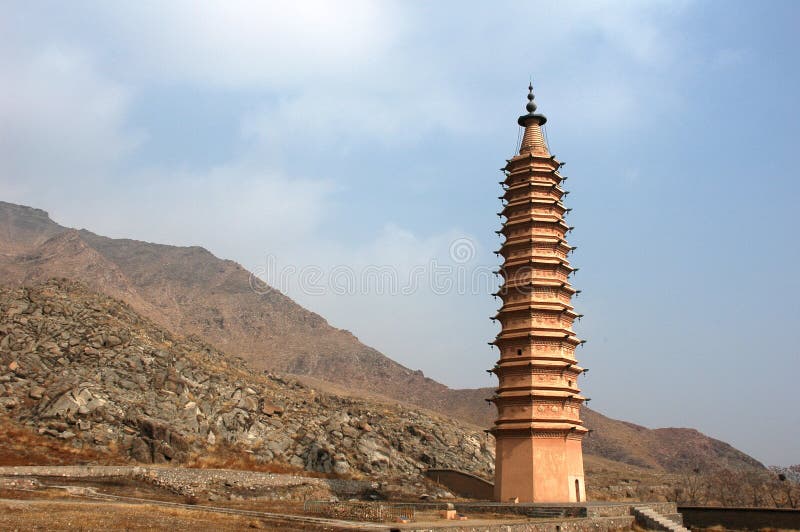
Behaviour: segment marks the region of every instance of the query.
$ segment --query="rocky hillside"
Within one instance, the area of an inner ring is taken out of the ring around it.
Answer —
[[[28,288],[0,288],[0,415],[72,447],[126,457],[141,462],[183,462],[199,454],[213,453],[223,446],[245,451],[258,463],[277,463],[301,469],[343,475],[416,476],[428,466],[454,467],[487,476],[493,469],[493,441],[479,430],[453,420],[397,404],[373,402],[321,393],[293,380],[253,373],[243,360],[228,357],[196,338],[180,339],[142,317],[126,304],[88,290],[84,285],[69,280],[54,280]]]
[[[224,352],[242,357],[256,369],[310,376],[345,385],[350,388],[400,398],[443,411],[461,402],[458,394],[451,396],[449,388],[401,365],[362,343],[349,332],[332,327],[320,316],[303,308],[275,289],[259,295],[251,287],[250,273],[235,262],[219,259],[203,248],[169,246],[124,239],[111,239],[83,230],[68,229],[55,223],[41,210],[0,202],[0,278],[4,284],[27,284],[44,281],[52,277],[65,276],[84,282],[93,289],[123,300],[139,312],[173,332],[198,335]]]
[[[395,362],[361,342],[349,332],[331,327],[322,317],[303,308],[275,290],[260,295],[251,289],[249,272],[232,261],[221,260],[202,248],[169,246],[124,239],[112,239],[58,225],[42,210],[0,202],[0,283],[12,286],[42,282],[52,277],[66,276],[84,282],[92,289],[125,301],[136,311],[178,335],[193,334],[230,355],[239,355],[256,369],[289,374],[331,383],[358,396],[381,396],[407,402],[482,426],[489,426],[496,411],[483,399],[492,395],[491,389],[453,390]],[[698,467],[762,468],[761,464],[726,444],[686,429],[660,429],[655,431],[605,417],[586,408],[583,416],[592,434],[586,441],[586,453],[637,466],[675,471]]]

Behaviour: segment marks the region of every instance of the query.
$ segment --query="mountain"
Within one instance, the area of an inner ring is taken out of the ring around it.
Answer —
[[[320,388],[330,387],[340,394],[386,398],[409,403],[484,427],[491,425],[495,409],[483,400],[493,394],[491,388],[454,390],[398,363],[362,343],[350,332],[332,327],[319,315],[307,310],[276,290],[259,293],[251,287],[251,274],[235,262],[219,259],[203,248],[170,246],[132,240],[107,238],[85,230],[68,229],[52,221],[44,211],[0,201],[0,283],[13,286],[40,283],[54,277],[69,277],[84,283],[94,290],[125,301],[136,311],[178,336],[195,335],[231,356],[239,356],[256,370],[297,375]],[[629,465],[669,471],[702,468],[764,469],[759,462],[725,444],[690,429],[650,429],[611,419],[585,408],[582,416],[592,431],[585,444],[586,453]]]
[[[0,421],[5,413],[17,425],[62,441],[63,447],[94,451],[96,459],[108,456],[148,463],[184,463],[231,449],[257,463],[278,463],[290,468],[349,476],[376,475],[417,478],[430,466],[458,468],[488,477],[493,471],[493,441],[478,428],[435,414],[397,404],[342,397],[322,392],[290,379],[255,373],[240,359],[229,357],[194,337],[178,338],[135,312],[129,305],[89,290],[81,283],[62,279],[20,288],[0,288]],[[0,442],[0,457],[3,448],[16,442]]]

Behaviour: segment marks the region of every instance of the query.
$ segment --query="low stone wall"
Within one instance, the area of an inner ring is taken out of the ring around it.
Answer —
[[[535,504],[485,503],[468,502],[464,503],[457,502],[453,504],[459,512],[465,513],[504,514],[537,518],[583,518],[588,517],[587,508],[583,505],[557,505]],[[618,516],[626,516],[631,514],[627,506]]]
[[[417,529],[412,526],[406,525],[401,530],[408,532],[418,530],[428,532],[432,530],[445,530],[449,532],[618,532],[631,530],[635,519],[631,516],[625,517],[611,517],[584,519],[564,520],[497,523],[493,524],[483,523],[479,525],[464,525],[460,526],[454,521],[440,527],[427,526]]]
[[[428,478],[446,487],[454,493],[462,497],[483,500],[492,500],[494,496],[494,485],[486,480],[471,474],[451,469],[430,469],[425,473]]]
[[[486,502],[455,502],[455,508],[466,513],[485,513],[508,514],[537,518],[557,517],[570,518],[584,518],[626,517],[632,515],[632,507],[637,506],[647,507],[664,516],[675,516],[678,511],[675,503],[640,503],[618,502],[559,503],[521,503],[517,504]]]
[[[739,530],[757,530],[763,528],[773,528],[793,530],[800,530],[800,510],[790,509],[744,508],[700,507],[690,507],[682,506],[677,509],[683,516],[685,527],[708,527],[720,525],[728,529]]]

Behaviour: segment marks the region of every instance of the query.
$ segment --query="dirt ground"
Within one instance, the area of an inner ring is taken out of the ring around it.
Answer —
[[[43,501],[39,500],[18,500],[0,499],[0,529],[14,531],[53,531],[150,530],[191,531],[232,531],[250,529],[281,530],[312,530],[304,526],[285,523],[278,523],[251,517],[232,515],[193,509],[169,508],[145,504],[128,504],[66,500]]]

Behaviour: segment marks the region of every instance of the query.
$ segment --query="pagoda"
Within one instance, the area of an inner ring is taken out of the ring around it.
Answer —
[[[492,343],[500,350],[500,359],[490,371],[498,376],[500,386],[489,400],[497,406],[498,416],[490,431],[496,438],[495,500],[502,502],[579,502],[586,501],[581,439],[588,431],[582,424],[579,411],[585,399],[580,393],[577,380],[584,371],[575,358],[576,348],[583,343],[572,330],[573,321],[581,316],[574,311],[571,300],[577,292],[569,282],[575,270],[567,259],[574,248],[567,243],[566,236],[572,229],[563,219],[569,211],[562,202],[568,193],[561,186],[566,179],[559,171],[563,165],[549,151],[542,129],[547,119],[536,111],[533,88],[529,86],[527,113],[517,120],[524,130],[518,154],[511,158],[503,169],[503,210],[498,214],[507,219],[499,232],[505,239],[497,254],[503,256],[502,286],[495,296],[502,297],[502,305],[494,319],[500,322],[501,330]]]

